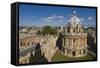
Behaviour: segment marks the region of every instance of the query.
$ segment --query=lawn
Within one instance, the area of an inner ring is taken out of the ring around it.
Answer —
[[[54,56],[52,60],[52,62],[53,62],[66,61],[74,61],[87,60],[94,60],[92,59],[94,58],[89,55],[87,55],[83,57],[74,58],[72,57],[67,57],[63,55],[58,51],[57,52]]]

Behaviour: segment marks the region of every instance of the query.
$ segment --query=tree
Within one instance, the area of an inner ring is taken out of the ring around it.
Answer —
[[[54,28],[49,26],[45,26],[44,28],[43,26],[42,34],[45,34],[43,35],[48,34],[57,34],[57,30]]]

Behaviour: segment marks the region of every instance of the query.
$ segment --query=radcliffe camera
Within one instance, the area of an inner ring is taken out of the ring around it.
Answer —
[[[97,26],[96,7],[76,6],[62,6],[64,5],[59,6],[55,5],[51,5],[45,4],[46,5],[27,3],[18,3],[18,14],[19,12],[18,19],[18,32],[17,30],[18,36],[17,45],[12,45],[16,47],[17,47],[17,52],[18,56],[17,63],[21,65],[26,64],[45,64],[50,63],[69,62],[73,62],[92,61],[96,61],[97,59]]]

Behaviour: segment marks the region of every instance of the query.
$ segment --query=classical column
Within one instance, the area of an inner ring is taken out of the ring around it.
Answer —
[[[62,44],[64,47],[64,36],[62,39]]]
[[[79,39],[77,37],[77,47],[79,50],[79,42],[78,41]]]
[[[77,48],[76,53],[76,55],[79,56],[79,50]]]
[[[19,46],[21,46],[21,42],[19,40]]]
[[[65,44],[64,40],[64,36],[62,39],[62,45],[61,49],[63,50],[61,50],[63,53],[64,42]]]
[[[87,55],[87,49],[85,49],[85,55]]]
[[[78,48],[77,53],[79,57],[80,54],[80,50]]]
[[[70,29],[70,33],[73,33],[73,29],[71,27]]]
[[[26,63],[29,63],[29,58],[27,58],[26,61]]]
[[[81,50],[81,55],[83,55],[83,50]]]
[[[64,36],[64,47],[66,44],[66,40]]]
[[[83,29],[81,27],[80,30],[81,34],[83,31]]]
[[[73,48],[73,38],[71,38],[71,48]]]
[[[68,39],[67,37],[66,40],[66,44],[67,42],[66,47],[68,47],[68,42],[69,44]]]
[[[27,45],[27,40],[25,43],[25,48]]]
[[[73,53],[72,49],[70,50],[69,51],[69,55],[72,56],[72,51]]]
[[[67,55],[67,49],[65,47],[65,55]]]
[[[77,33],[79,33],[79,28],[77,28]]]
[[[85,46],[87,46],[87,38],[85,38]]]

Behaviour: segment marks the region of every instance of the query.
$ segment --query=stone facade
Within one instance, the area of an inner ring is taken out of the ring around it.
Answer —
[[[46,36],[43,38],[42,36],[41,40],[41,43],[42,47],[41,47],[45,57],[48,59],[48,62],[52,62],[51,61],[54,55],[58,49],[56,46],[57,36],[53,36],[50,35]],[[43,40],[42,41],[42,39],[43,39]]]
[[[62,41],[62,53],[67,56],[72,57],[79,57],[87,55],[87,33],[84,33],[82,24],[80,19],[76,16],[76,12],[74,11],[72,16],[70,18],[68,22],[68,26],[67,26],[63,28],[63,32],[61,33]]]
[[[29,63],[30,53],[29,53],[23,57],[19,57],[19,64],[28,64]]]
[[[41,48],[41,54],[46,58],[48,62],[51,62],[52,58],[58,49],[56,46],[56,44],[57,36],[53,36],[48,34],[49,35],[41,36],[35,36],[37,37],[33,36],[28,36],[24,38],[20,38],[19,41],[19,50],[20,48],[19,55],[19,64],[26,64],[30,63],[29,59],[31,55],[30,54],[32,51],[32,55],[35,56],[34,52],[35,53],[36,53],[36,49],[35,51],[37,44],[38,43],[39,43],[41,47],[40,50]]]

